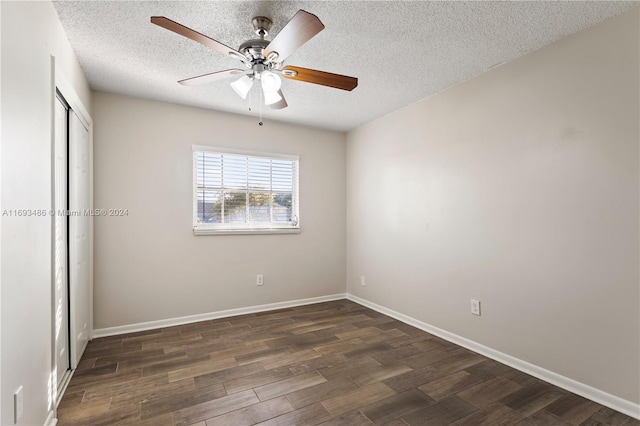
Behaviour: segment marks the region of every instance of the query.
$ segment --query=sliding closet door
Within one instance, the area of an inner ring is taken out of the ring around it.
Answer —
[[[67,223],[67,217],[62,214],[55,214],[54,219],[55,246],[55,341],[57,386],[60,387],[70,367],[69,342],[69,316],[68,299],[67,240],[68,236]],[[56,97],[55,112],[55,162],[54,166],[55,172],[54,179],[55,189],[54,212],[61,212],[67,210],[67,105],[61,100]]]
[[[76,368],[89,339],[90,290],[89,237],[91,218],[90,213],[89,146],[89,131],[71,109],[69,117],[69,208],[72,213],[69,218],[69,254],[70,300],[71,368]]]

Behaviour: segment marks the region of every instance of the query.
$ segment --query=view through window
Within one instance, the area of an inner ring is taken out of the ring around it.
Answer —
[[[194,147],[194,230],[225,230],[276,229],[298,228],[298,160],[297,156],[262,154],[244,154],[240,152],[225,152],[221,150],[206,150]]]

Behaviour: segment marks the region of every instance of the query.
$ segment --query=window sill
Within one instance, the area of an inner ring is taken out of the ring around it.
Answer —
[[[282,234],[297,234],[301,233],[301,228],[297,227],[295,228],[256,228],[234,229],[203,229],[194,228],[193,231],[194,236],[219,235],[259,235]]]

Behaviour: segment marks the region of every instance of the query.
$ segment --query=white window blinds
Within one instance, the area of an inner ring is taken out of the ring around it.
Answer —
[[[224,233],[238,231],[294,230],[299,229],[298,182],[298,157],[286,155],[254,153],[194,146],[193,152],[194,186],[194,232],[199,233]]]

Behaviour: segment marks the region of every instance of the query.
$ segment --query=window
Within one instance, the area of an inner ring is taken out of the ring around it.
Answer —
[[[193,146],[193,209],[194,213],[193,222],[195,235],[241,233],[276,233],[299,232],[298,177],[298,156],[257,153],[199,146]]]

